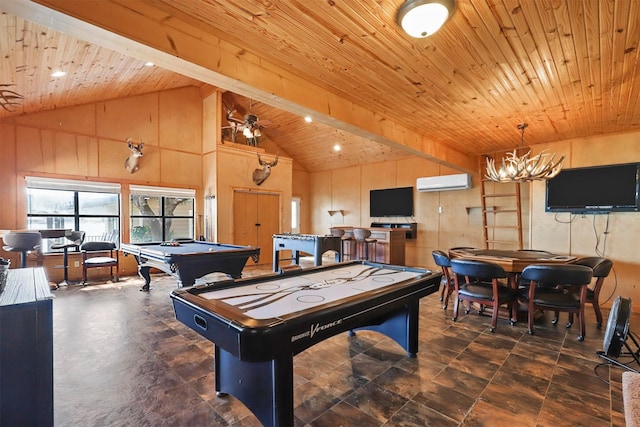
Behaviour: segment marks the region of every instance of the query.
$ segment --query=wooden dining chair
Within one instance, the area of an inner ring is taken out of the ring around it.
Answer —
[[[592,276],[592,269],[587,266],[571,264],[533,264],[524,268],[521,275],[522,283],[527,282],[529,287],[525,297],[528,303],[528,334],[534,334],[534,310],[553,310],[555,314],[552,324],[558,324],[558,312],[569,312],[569,320],[566,325],[567,329],[572,326],[574,314],[578,315],[580,323],[579,341],[583,341],[585,336],[585,329],[584,308],[586,303],[587,287],[591,282]]]
[[[440,250],[433,250],[432,255],[435,263],[441,268],[443,275],[441,282],[442,286],[440,294],[440,301],[444,302],[443,309],[447,309],[450,296],[453,292],[455,288],[455,284],[451,272],[451,261],[448,255],[444,252]]]
[[[573,262],[573,264],[587,266],[591,268],[593,273],[593,278],[596,278],[595,282],[587,288],[586,303],[592,303],[596,317],[596,327],[601,328],[603,322],[603,318],[600,307],[599,296],[605,279],[609,274],[613,266],[613,262],[609,259],[601,257],[582,257]]]
[[[518,291],[506,285],[507,272],[500,266],[489,262],[463,259],[451,259],[451,270],[453,274],[456,293],[453,320],[456,321],[458,317],[458,309],[461,301],[466,301],[465,315],[471,311],[471,303],[481,304],[480,315],[485,307],[492,307],[492,319],[490,331],[494,332],[497,326],[498,313],[500,305],[507,304],[509,309],[511,326],[516,323],[517,300],[519,295]]]
[[[86,285],[88,279],[87,276],[87,270],[90,268],[98,268],[109,267],[111,280],[116,282],[119,281],[119,253],[115,243],[106,241],[91,241],[89,242],[84,242],[80,248],[82,255],[83,279],[82,284]],[[114,273],[114,266],[115,268],[115,276]]]

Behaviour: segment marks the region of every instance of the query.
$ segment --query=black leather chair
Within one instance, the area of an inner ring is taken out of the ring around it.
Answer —
[[[80,246],[84,241],[85,235],[85,231],[69,231],[65,233],[65,242],[53,244],[51,245],[51,249],[63,249],[63,259],[64,279],[63,284],[68,284],[68,271],[69,267],[68,258],[68,253],[69,249],[73,249],[78,250]]]
[[[444,302],[443,309],[447,309],[450,296],[453,292],[455,288],[455,285],[453,277],[451,273],[451,261],[448,255],[444,252],[440,250],[433,250],[432,255],[435,263],[441,268],[443,275],[441,282],[442,284],[442,288],[440,294],[440,301]]]
[[[586,303],[592,303],[596,317],[596,327],[601,328],[603,322],[603,318],[600,307],[599,297],[603,284],[605,278],[608,277],[613,266],[613,262],[609,259],[601,257],[584,257],[576,260],[572,264],[587,266],[592,268],[593,276],[596,280],[592,287],[588,287],[587,290]]]
[[[83,285],[85,285],[87,281],[87,270],[91,268],[96,268],[109,267],[111,280],[119,281],[119,253],[116,244],[112,242],[102,241],[92,241],[83,243],[80,248],[82,253],[83,261]],[[114,276],[113,269],[115,266],[115,274]]]
[[[451,268],[454,278],[456,297],[453,320],[457,320],[460,301],[466,301],[466,314],[470,313],[471,303],[477,303],[481,305],[481,314],[485,306],[492,307],[492,321],[490,331],[494,332],[497,326],[498,313],[500,305],[507,304],[511,316],[509,321],[512,325],[516,323],[517,300],[519,295],[518,291],[501,282],[501,279],[506,279],[507,275],[503,268],[496,264],[480,261],[461,259],[451,259]]]
[[[592,269],[588,266],[569,264],[534,264],[526,267],[521,274],[521,283],[526,282],[530,284],[526,297],[528,304],[528,334],[534,334],[534,311],[538,309],[555,311],[553,325],[557,324],[559,312],[569,312],[569,321],[566,325],[567,329],[572,325],[574,313],[579,316],[580,330],[579,341],[584,340],[585,330],[584,308],[586,303],[587,287],[591,282],[592,276]]]

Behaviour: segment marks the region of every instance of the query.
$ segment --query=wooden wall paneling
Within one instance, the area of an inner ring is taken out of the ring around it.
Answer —
[[[46,173],[54,173],[54,144],[51,132],[47,132],[44,136],[39,129],[21,126],[17,126],[17,143],[16,148],[17,152],[16,159],[17,164],[16,169],[19,171],[26,171]]]
[[[217,91],[205,97],[202,101],[202,152],[205,154],[215,150],[218,143],[221,142],[221,132],[220,128],[224,123],[219,119],[220,111],[220,93]]]
[[[97,136],[114,140],[124,141],[128,138],[132,138],[136,143],[145,142],[145,150],[151,145],[158,146],[159,121],[158,92],[137,96],[115,99],[109,101],[97,103],[97,127]]]
[[[324,171],[310,174],[309,181],[309,204],[311,208],[310,216],[312,229],[309,231],[313,234],[325,235],[331,227],[331,218],[328,213],[329,210],[336,209],[345,209],[339,207],[349,199],[334,198],[332,193],[334,185],[344,185],[344,182],[334,183],[333,178],[334,171]],[[351,212],[352,218],[359,214],[359,207]]]
[[[165,149],[161,149],[159,158],[160,182],[191,187],[199,187],[202,183],[202,160],[200,154],[186,153]]]
[[[159,112],[158,117],[159,139],[159,147],[200,154],[202,153],[203,115],[203,107],[199,88],[191,87],[176,89],[159,93]]]
[[[363,218],[361,205],[362,173],[362,167],[350,167],[332,171],[326,182],[326,186],[330,191],[330,199],[324,209],[320,212],[323,224],[325,227],[320,234],[328,233],[331,225],[342,225],[361,226]],[[330,215],[328,210],[342,210],[342,219],[337,215]]]
[[[16,159],[17,155],[16,150],[16,126],[11,123],[5,123],[0,121],[0,181],[2,184],[0,187],[0,197],[3,201],[3,207],[0,211],[0,230],[9,230],[17,228],[16,196],[17,186],[17,178],[16,169],[17,163]]]
[[[65,107],[61,107],[51,110],[35,113],[22,115],[15,118],[16,122],[22,125],[32,127],[85,135],[95,135],[96,129],[96,104],[88,104]]]

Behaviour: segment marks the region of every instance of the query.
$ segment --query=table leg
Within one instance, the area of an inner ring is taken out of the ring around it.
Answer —
[[[231,394],[245,404],[265,427],[288,426],[294,426],[293,395],[293,354],[285,354],[273,360],[262,362],[250,362],[242,361],[218,346],[215,346],[214,362],[215,378],[215,389],[218,394]]]
[[[415,358],[418,350],[418,334],[419,312],[419,300],[415,300],[398,309],[384,317],[376,321],[377,324],[354,329],[353,331],[364,330],[369,330],[376,331],[385,335],[394,340],[404,348],[409,358]]]
[[[141,289],[141,291],[149,291],[150,287],[150,267],[146,265],[142,264],[138,264],[138,272],[141,277],[145,280],[145,283]]]

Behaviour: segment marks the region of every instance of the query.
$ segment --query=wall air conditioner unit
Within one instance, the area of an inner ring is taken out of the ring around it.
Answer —
[[[454,174],[452,175],[448,175],[417,178],[416,187],[419,192],[427,192],[444,191],[468,189],[472,187],[471,182],[471,174]]]

